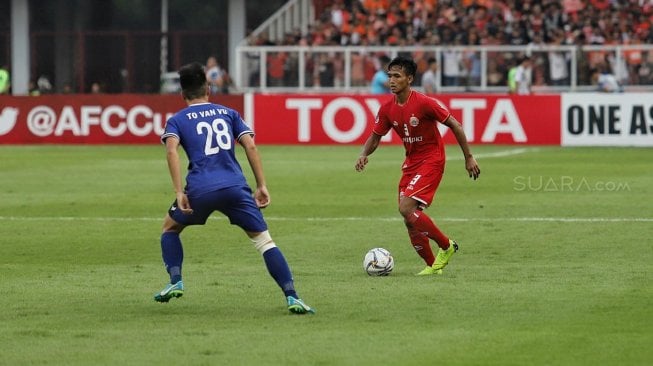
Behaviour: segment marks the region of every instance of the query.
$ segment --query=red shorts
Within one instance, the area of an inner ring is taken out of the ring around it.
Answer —
[[[430,162],[424,162],[414,168],[403,170],[398,188],[399,194],[399,200],[404,197],[410,197],[421,203],[427,207],[431,205],[436,191],[444,174],[445,160]]]

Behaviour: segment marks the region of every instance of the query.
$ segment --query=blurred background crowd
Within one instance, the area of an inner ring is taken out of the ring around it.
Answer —
[[[621,86],[637,86],[638,90],[653,88],[653,0],[312,0],[316,18],[305,30],[295,29],[273,39],[266,33],[252,31],[276,10],[284,7],[287,0],[246,1],[248,37],[243,43],[251,46],[312,47],[300,73],[299,51],[266,50],[264,63],[260,51],[249,53],[243,62],[244,77],[234,78],[234,70],[227,69],[236,56],[228,53],[226,1],[206,2],[198,0],[170,1],[170,29],[167,33],[169,47],[168,62],[169,79],[164,79],[157,65],[161,41],[160,0],[87,2],[80,0],[30,0],[30,21],[32,94],[79,92],[90,93],[138,93],[177,92],[174,70],[188,61],[206,62],[214,93],[232,93],[259,87],[282,87],[369,88],[375,73],[384,67],[383,57],[405,54],[415,59],[419,67],[415,85],[421,86],[423,76],[431,69],[430,80],[447,91],[461,90],[476,91],[509,86],[511,72],[528,56],[528,82],[532,87],[544,86],[556,91],[568,90],[572,84],[594,86],[605,75]],[[8,7],[0,1],[0,93],[9,91],[9,56]],[[321,49],[353,49],[346,65],[343,51],[318,51]],[[518,51],[486,50],[498,46],[520,47]],[[410,48],[410,52],[398,51],[401,47]],[[74,4],[76,12],[66,11]]]
[[[252,45],[359,46],[483,46],[507,45],[536,47],[550,45],[577,46],[624,45],[653,44],[653,1],[649,0],[433,0],[335,0],[316,2],[319,13],[318,19],[307,32],[289,32],[281,41],[272,41],[263,35],[249,40]],[[653,83],[653,52],[639,49],[627,50],[617,65],[615,55],[602,51],[589,52],[579,60],[579,82],[584,85],[596,82],[598,74],[609,72],[616,75],[620,83],[633,85]],[[478,85],[480,69],[478,52],[444,51],[439,60],[443,86]],[[532,85],[568,85],[569,71],[569,55],[548,52],[532,54]],[[509,72],[524,55],[506,53],[493,58],[488,66],[488,85],[506,85]],[[308,85],[318,85],[321,81],[340,80],[343,69],[342,61],[322,54],[322,60],[313,60],[314,76]],[[272,85],[293,85],[293,80],[283,80],[283,69],[293,70],[293,59],[282,53],[273,55],[268,61]],[[363,63],[358,66],[352,65],[352,85],[369,82],[380,63],[377,56],[351,61]],[[411,53],[418,63],[418,72],[422,75],[428,68],[429,55]]]

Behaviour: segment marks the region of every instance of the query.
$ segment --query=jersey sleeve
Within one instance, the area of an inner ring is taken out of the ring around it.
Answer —
[[[241,137],[247,134],[254,136],[253,130],[247,125],[238,112],[232,110],[232,114],[231,116],[233,120],[233,133],[236,140],[239,141]]]
[[[160,140],[162,144],[165,144],[166,139],[169,137],[175,137],[179,140],[181,141],[179,131],[175,117],[173,115],[166,123],[164,133],[161,135]]]
[[[448,109],[442,102],[435,98],[428,98],[431,100],[430,107],[430,108],[434,114],[435,119],[439,122],[442,123],[449,117],[450,113]]]
[[[378,135],[383,136],[390,130],[392,126],[390,122],[388,116],[387,109],[384,104],[379,110],[377,114],[375,119],[375,123],[373,129],[373,133]]]

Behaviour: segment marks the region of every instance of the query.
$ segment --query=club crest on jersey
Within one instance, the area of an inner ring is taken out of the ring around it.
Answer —
[[[411,118],[409,120],[409,124],[413,127],[417,127],[419,125],[419,121],[416,116],[411,116]]]

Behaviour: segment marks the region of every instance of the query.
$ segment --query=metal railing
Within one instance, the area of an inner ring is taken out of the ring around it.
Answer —
[[[298,30],[303,34],[307,34],[309,27],[315,20],[315,9],[312,0],[290,0],[280,8],[264,22],[250,33],[249,38],[255,38],[262,36],[268,40],[275,42],[281,41],[287,34]],[[248,39],[244,39],[241,45],[246,45]]]
[[[653,45],[575,46],[538,45],[520,46],[407,46],[399,47],[377,46],[358,47],[318,46],[239,46],[236,51],[237,68],[231,75],[240,91],[257,91],[277,93],[310,92],[368,92],[371,77],[378,66],[378,55],[385,54],[391,57],[406,55],[412,57],[418,63],[418,72],[413,85],[419,88],[421,75],[425,71],[426,60],[432,56],[439,62],[438,91],[443,92],[507,92],[507,72],[521,56],[531,56],[532,66],[533,93],[596,90],[595,81],[597,72],[607,65],[627,91],[653,91]]]

